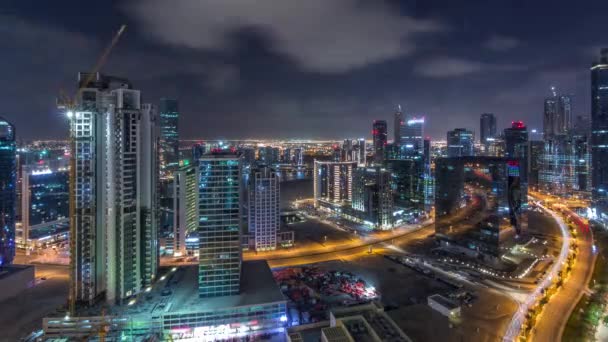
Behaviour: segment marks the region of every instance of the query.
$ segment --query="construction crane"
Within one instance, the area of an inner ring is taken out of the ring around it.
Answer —
[[[76,293],[76,277],[75,273],[76,265],[75,261],[76,249],[75,237],[76,235],[76,220],[75,216],[76,210],[75,196],[76,190],[76,161],[75,157],[76,147],[76,142],[73,130],[70,121],[70,178],[69,189],[70,193],[69,200],[70,236],[69,235],[70,261],[69,266],[70,278],[68,302],[68,312],[70,316],[75,315]],[[77,107],[78,100],[83,89],[86,88],[106,62],[110,53],[119,40],[126,28],[126,25],[122,25],[115,35],[110,43],[105,49],[84,82],[81,82],[76,92],[73,97],[69,97],[60,89],[60,95],[57,101],[57,106],[60,110],[65,111],[66,115],[71,119]]]

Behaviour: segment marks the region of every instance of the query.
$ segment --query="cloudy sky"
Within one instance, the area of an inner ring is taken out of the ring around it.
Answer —
[[[121,23],[129,26],[101,72],[128,78],[142,91],[145,102],[157,103],[161,96],[178,98],[182,117],[180,132],[183,138],[324,138],[369,137],[372,119],[391,119],[396,105],[401,104],[407,114],[427,116],[427,135],[441,140],[448,129],[463,127],[478,130],[479,114],[493,111],[498,117],[500,129],[516,118],[526,121],[530,127],[542,128],[542,105],[551,85],[574,96],[574,113],[589,114],[589,66],[602,46],[608,46],[607,1],[517,0],[418,1],[362,0],[106,0],[77,1],[3,0],[0,4],[0,115],[14,122],[21,139],[65,137],[66,122],[54,106],[59,89],[74,92],[77,72],[90,69]]]

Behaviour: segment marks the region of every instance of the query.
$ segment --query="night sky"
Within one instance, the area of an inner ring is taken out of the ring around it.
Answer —
[[[497,114],[500,129],[518,118],[541,130],[543,102],[553,84],[560,92],[574,94],[573,114],[589,115],[589,67],[603,45],[608,47],[608,1],[472,0],[463,1],[301,0],[199,0],[91,1],[2,0],[0,4],[0,115],[15,123],[20,139],[66,137],[67,124],[54,105],[60,88],[74,92],[77,71],[89,71],[121,23],[129,26],[101,72],[131,79],[136,89],[142,90],[144,101],[158,104],[160,96],[178,98],[181,109],[180,135],[184,138],[321,138],[370,137],[372,119],[387,119],[392,133],[392,114],[399,103],[407,114],[424,114],[427,118],[427,135],[445,140],[445,131],[459,126],[479,131],[479,115],[485,111]]]

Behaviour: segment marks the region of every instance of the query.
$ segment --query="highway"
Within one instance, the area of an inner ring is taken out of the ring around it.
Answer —
[[[515,341],[520,334],[522,326],[526,320],[526,315],[529,309],[533,308],[542,296],[542,290],[549,287],[551,284],[567,258],[570,246],[570,234],[567,226],[563,220],[556,214],[541,205],[540,207],[549,212],[558,223],[563,237],[563,241],[559,256],[545,277],[540,281],[538,285],[530,295],[528,295],[524,302],[519,304],[519,308],[513,316],[503,338],[503,341],[508,342]],[[539,340],[540,341],[558,341],[559,339]],[[553,328],[559,328],[558,326]]]

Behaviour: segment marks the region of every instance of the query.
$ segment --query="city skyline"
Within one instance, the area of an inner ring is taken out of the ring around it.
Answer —
[[[94,2],[86,5],[97,13],[95,17],[70,18],[72,13],[84,11],[83,4],[63,0],[64,6],[37,4],[29,0],[12,5],[1,17],[11,25],[1,35],[9,43],[4,84],[10,98],[29,96],[31,100],[24,104],[9,99],[1,113],[19,127],[29,123],[31,130],[23,131],[19,139],[65,137],[67,123],[60,121],[54,103],[60,88],[72,92],[74,68],[85,70],[90,68],[112,34],[124,23],[129,27],[102,71],[108,74],[127,75],[146,92],[146,101],[158,105],[161,96],[179,100],[183,122],[182,137],[212,139],[246,137],[259,138],[268,137],[333,138],[340,128],[340,138],[369,135],[363,124],[374,119],[391,121],[396,105],[402,104],[404,115],[426,115],[428,128],[426,135],[436,139],[449,129],[446,118],[460,122],[458,126],[477,131],[477,116],[486,112],[496,113],[497,127],[504,128],[513,120],[522,120],[531,128],[542,129],[542,99],[549,96],[551,85],[573,96],[573,116],[590,114],[589,67],[605,40],[600,31],[605,4],[580,4],[564,17],[558,5],[539,2],[518,7],[471,4],[458,6],[387,1],[378,2],[366,11],[349,0],[338,4],[320,3],[309,9],[297,4],[286,4],[274,10],[291,7],[303,19],[281,22],[263,14],[268,10],[268,1],[251,8],[246,5],[229,8],[214,4],[208,12],[218,15],[234,15],[236,22],[223,25],[213,20],[154,21],[156,10],[164,12],[166,4],[155,2],[145,9],[136,2],[128,4]],[[301,34],[302,28],[310,17],[318,18],[320,30],[335,25],[340,29],[329,36],[340,41],[333,54],[320,34],[311,31],[311,40]],[[204,19],[208,14],[192,3],[188,2],[172,12],[188,19],[188,11]],[[543,38],[550,34],[562,37],[560,45],[571,47],[565,51]],[[569,17],[585,14],[586,26],[575,25]],[[378,21],[395,28],[390,32],[373,28]],[[464,26],[459,19],[464,13],[477,19]],[[22,54],[35,56],[38,49],[48,51],[38,59],[21,58]],[[503,19],[512,15],[520,18],[515,28]],[[356,36],[361,29],[369,29],[371,39]],[[205,33],[196,37],[184,34],[184,30]],[[40,45],[27,38],[39,35]],[[342,127],[346,116],[354,124]],[[339,22],[332,20],[339,13],[344,14]],[[68,58],[58,51],[73,51]],[[28,77],[29,72],[38,75],[35,81]],[[71,8],[73,12],[64,12],[61,7]],[[147,63],[139,63],[143,55]]]

